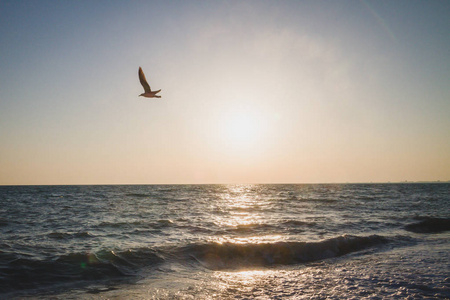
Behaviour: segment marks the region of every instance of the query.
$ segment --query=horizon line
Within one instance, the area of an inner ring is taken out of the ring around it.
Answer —
[[[335,185],[358,184],[409,184],[432,183],[450,183],[450,180],[423,180],[415,181],[405,180],[403,181],[375,181],[347,182],[328,182],[292,183],[294,182],[278,183],[90,183],[68,184],[0,184],[0,187],[19,186],[134,186],[142,186],[173,185]]]

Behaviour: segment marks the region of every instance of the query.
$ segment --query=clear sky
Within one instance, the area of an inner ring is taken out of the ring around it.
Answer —
[[[425,181],[450,179],[450,1],[418,1],[412,0],[378,1],[92,1],[9,1],[0,1],[0,184],[154,184],[187,183],[291,183]],[[153,89],[162,89],[160,100],[137,97],[143,90],[136,74],[140,65]]]

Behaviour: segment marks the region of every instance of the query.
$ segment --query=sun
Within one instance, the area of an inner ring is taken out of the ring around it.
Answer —
[[[250,116],[246,115],[242,113],[237,113],[230,117],[227,122],[226,129],[226,134],[230,140],[235,143],[243,144],[244,143],[249,142],[254,139],[257,134],[258,136],[258,125],[255,119]]]
[[[222,126],[221,134],[228,146],[236,147],[242,150],[249,147],[256,147],[261,140],[264,134],[264,121],[258,113],[243,109],[231,111],[224,115]]]

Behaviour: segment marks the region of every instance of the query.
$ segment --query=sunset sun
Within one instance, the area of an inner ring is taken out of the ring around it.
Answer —
[[[249,116],[241,113],[235,115],[230,118],[226,127],[226,134],[231,141],[237,143],[244,143],[249,142],[257,135],[258,131],[258,125],[256,121]]]
[[[224,139],[228,146],[237,147],[241,150],[255,147],[260,143],[265,131],[265,123],[263,117],[258,113],[249,109],[240,109],[238,110],[234,110],[224,114],[223,118],[221,132],[223,140]]]

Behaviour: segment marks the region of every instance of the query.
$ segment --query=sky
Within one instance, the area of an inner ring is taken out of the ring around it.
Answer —
[[[290,183],[392,182],[450,180],[450,1],[383,0],[317,1],[6,1],[0,1],[0,185],[97,184]],[[152,89],[161,89],[161,100],[138,97],[143,91],[138,79],[138,67],[143,68]]]

